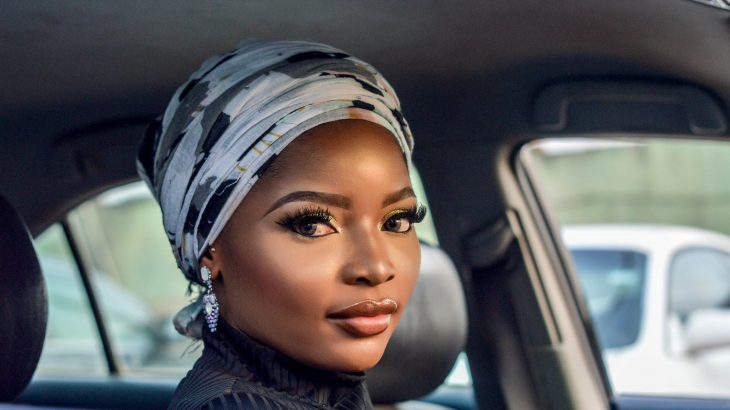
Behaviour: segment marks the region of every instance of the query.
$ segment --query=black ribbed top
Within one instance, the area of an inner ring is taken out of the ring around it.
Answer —
[[[299,363],[266,346],[259,343],[229,325],[223,320],[219,320],[218,332],[210,333],[206,327],[203,334],[204,352],[178,386],[168,409],[256,409],[260,410],[279,409],[335,409],[349,410],[372,409],[372,404],[365,385],[365,373],[341,373],[315,369]]]

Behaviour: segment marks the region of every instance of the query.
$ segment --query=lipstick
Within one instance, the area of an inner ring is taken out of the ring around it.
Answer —
[[[366,337],[378,335],[386,330],[390,324],[392,314],[397,311],[398,305],[394,300],[386,298],[379,301],[367,300],[355,303],[328,315],[327,318],[343,330],[353,336],[358,337]]]

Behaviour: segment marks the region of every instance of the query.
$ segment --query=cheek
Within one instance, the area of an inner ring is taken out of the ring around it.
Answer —
[[[413,237],[406,240],[391,244],[391,260],[398,276],[396,277],[395,284],[401,297],[407,300],[415,287],[420,269],[420,245],[414,233]]]
[[[236,287],[244,291],[246,295],[239,298],[252,309],[259,312],[281,312],[301,318],[321,310],[332,292],[337,273],[337,257],[324,241],[304,243],[294,240],[287,235],[275,234],[259,234],[255,245],[240,253],[235,262]]]

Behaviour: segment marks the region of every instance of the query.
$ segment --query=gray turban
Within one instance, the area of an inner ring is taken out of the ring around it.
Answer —
[[[202,283],[198,272],[200,259],[270,162],[296,137],[319,124],[346,119],[368,120],[384,127],[397,139],[409,169],[413,141],[409,128],[401,113],[398,98],[386,80],[370,65],[330,46],[300,41],[256,41],[243,42],[232,52],[209,59],[174,94],[160,122],[147,136],[141,145],[137,164],[138,172],[150,188],[161,207],[164,226],[179,267],[188,279]]]

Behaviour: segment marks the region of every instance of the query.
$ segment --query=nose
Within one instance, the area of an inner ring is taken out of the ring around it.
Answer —
[[[386,245],[382,239],[378,240],[377,235],[369,237],[358,238],[353,240],[351,256],[342,269],[343,278],[346,284],[353,285],[375,286],[389,281],[395,278],[395,270],[388,253]]]

